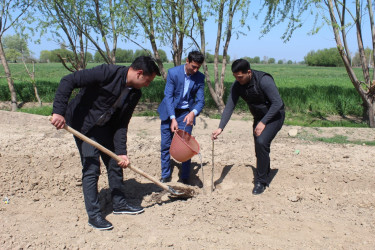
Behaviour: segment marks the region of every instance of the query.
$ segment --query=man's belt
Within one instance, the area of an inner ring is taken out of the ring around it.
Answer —
[[[176,107],[175,112],[175,114],[181,114],[185,112],[189,112],[190,111],[187,107],[187,109],[177,109]]]

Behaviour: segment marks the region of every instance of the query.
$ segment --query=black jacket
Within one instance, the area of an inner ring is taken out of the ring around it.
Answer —
[[[280,112],[284,112],[284,104],[276,88],[272,88],[273,91],[268,91],[265,93],[262,89],[261,82],[264,76],[269,76],[272,81],[272,85],[275,86],[273,78],[271,75],[265,72],[254,70],[252,70],[253,76],[249,84],[243,85],[238,84],[234,87],[238,89],[237,91],[242,98],[247,104],[255,120],[259,121],[263,120],[263,124],[267,124],[269,121],[280,118]],[[270,112],[269,111],[272,104],[274,109]],[[267,114],[268,112],[268,117],[264,119]],[[270,101],[270,96],[272,98]]]
[[[253,76],[248,84],[242,85],[236,80],[232,85],[230,93],[220,121],[219,128],[224,129],[229,120],[240,97],[246,102],[254,118],[254,125],[260,121],[266,125],[270,122],[276,120],[281,119],[285,116],[284,105],[272,76],[270,74],[260,71],[252,70]]]
[[[95,125],[100,116],[113,106],[117,99],[120,95],[126,84],[126,79],[128,71],[128,67],[115,65],[108,65],[104,64],[93,68],[75,72],[64,77],[62,79],[56,93],[53,105],[53,113],[59,114],[64,116],[68,125],[86,135]],[[127,127],[134,110],[141,96],[141,90],[137,89],[132,89],[129,94],[124,104],[114,114],[108,124],[111,128],[114,136],[113,140],[116,154],[126,154]],[[70,97],[72,92],[75,88],[80,88],[79,93],[68,103]]]

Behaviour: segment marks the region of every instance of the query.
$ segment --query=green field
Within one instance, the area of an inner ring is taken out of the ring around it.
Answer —
[[[251,65],[253,69],[267,72],[273,75],[286,106],[287,114],[286,124],[310,126],[367,126],[365,123],[349,121],[346,119],[341,119],[337,121],[329,121],[327,118],[331,116],[340,116],[344,118],[353,116],[358,117],[362,116],[362,103],[360,98],[349,79],[344,68],[310,67],[303,65],[280,65],[276,64],[268,65],[258,64],[260,65]],[[52,102],[56,88],[61,78],[65,75],[70,73],[61,64],[55,63],[48,64],[35,64],[35,78],[39,93],[43,102]],[[11,69],[14,80],[17,93],[18,102],[32,102],[36,101],[33,91],[30,78],[25,71],[23,64],[10,64]],[[144,88],[141,102],[159,102],[162,100],[165,83],[161,77],[157,77],[152,84],[148,88]],[[2,68],[0,70],[0,101],[10,101],[10,95],[4,72]],[[234,80],[229,65],[226,70],[225,84],[226,90],[225,101],[231,85]],[[215,109],[215,105],[206,86],[205,99],[206,97],[206,109]],[[246,104],[241,99],[237,106],[237,112],[248,111]],[[361,69],[355,69],[358,78],[362,78]],[[213,65],[209,65],[209,69],[211,73],[211,81],[213,78]],[[164,64],[167,69],[173,66],[172,64]],[[89,64],[88,68],[93,67],[98,64]],[[45,112],[50,113],[50,109],[47,107]]]

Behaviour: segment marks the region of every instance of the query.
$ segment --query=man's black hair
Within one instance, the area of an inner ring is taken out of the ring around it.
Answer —
[[[154,73],[159,76],[161,75],[159,68],[153,58],[149,56],[140,56],[136,58],[130,66],[131,67],[135,70],[143,70],[143,74],[146,76],[149,76],[153,74]]]
[[[205,58],[204,59],[204,55],[199,51],[195,50],[190,52],[189,51],[188,58],[188,62],[191,63],[193,61],[199,64],[202,64],[203,63]]]
[[[243,59],[238,59],[233,62],[231,67],[232,71],[232,73],[235,73],[240,72],[245,73],[249,70],[251,69],[250,64],[247,60]]]

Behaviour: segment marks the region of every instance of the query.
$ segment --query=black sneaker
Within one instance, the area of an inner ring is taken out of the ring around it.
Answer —
[[[161,177],[160,182],[165,183],[167,183],[171,181],[171,177],[166,177],[168,178],[162,178]]]
[[[177,181],[183,183],[186,185],[190,184],[189,183],[189,179],[182,178]]]
[[[265,188],[266,188],[266,184],[260,183],[258,182],[254,184],[253,192],[252,190],[253,195],[258,195],[264,192]]]
[[[134,206],[130,205],[126,203],[122,203],[119,207],[115,208],[114,207],[113,213],[116,214],[138,214],[144,212],[144,209],[142,207]]]
[[[109,230],[113,228],[113,225],[108,221],[100,215],[97,216],[93,218],[89,218],[88,223],[91,226],[96,229],[103,230]]]

